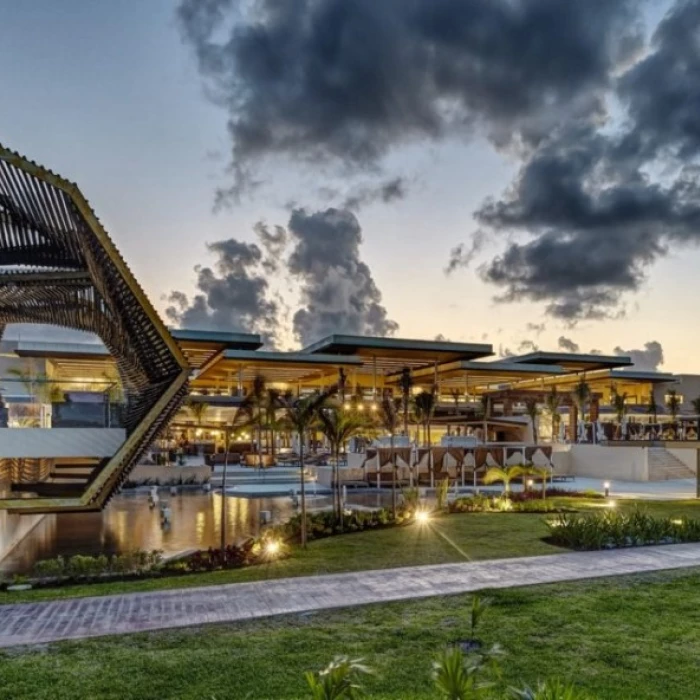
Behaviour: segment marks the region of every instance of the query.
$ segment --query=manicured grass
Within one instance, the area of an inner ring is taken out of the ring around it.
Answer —
[[[541,540],[549,534],[542,514],[488,513],[467,513],[435,517],[429,527],[414,525],[333,537],[311,542],[307,550],[294,549],[288,559],[250,568],[189,575],[130,581],[78,585],[14,593],[0,592],[0,604],[108,594],[222,584],[285,577],[465,561],[561,553],[565,551]],[[655,516],[683,516],[700,518],[700,501],[625,501],[619,500],[616,507],[624,509],[640,506]],[[561,503],[584,509],[600,509],[606,502],[557,499]]]
[[[0,651],[0,699],[79,698],[152,699],[171,698],[274,698],[280,700],[306,697],[303,671],[323,668],[337,653],[365,659],[378,673],[365,681],[369,698],[412,700],[435,698],[430,677],[432,658],[446,646],[468,636],[469,595],[461,595],[256,621],[247,623],[53,644],[43,648]],[[504,649],[503,676],[495,690],[501,698],[506,687],[552,676],[574,682],[597,698],[685,700],[696,696],[700,681],[700,616],[700,573],[698,569],[505,590],[492,592],[493,604],[485,616],[478,636],[488,645],[498,642]]]

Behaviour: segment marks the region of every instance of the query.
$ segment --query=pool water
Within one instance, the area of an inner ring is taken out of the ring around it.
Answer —
[[[103,512],[50,515],[45,517],[0,564],[0,573],[29,573],[36,561],[59,556],[116,554],[135,549],[149,550],[160,549],[168,556],[189,550],[219,546],[221,534],[222,498],[218,492],[183,492],[173,497],[164,490],[159,493],[160,501],[168,501],[172,514],[170,526],[162,527],[159,508],[149,509],[147,492],[121,493],[114,498]],[[270,511],[273,523],[283,522],[297,512],[290,496],[249,498],[227,496],[226,518],[227,542],[233,542],[260,531],[260,511]],[[390,505],[391,493],[358,493],[348,493],[348,504],[371,506]],[[307,501],[310,510],[331,505],[331,496],[311,497]]]

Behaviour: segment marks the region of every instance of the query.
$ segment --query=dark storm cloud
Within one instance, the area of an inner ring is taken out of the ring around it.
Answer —
[[[385,181],[375,186],[369,185],[360,185],[352,190],[343,203],[343,208],[350,209],[355,211],[363,207],[377,202],[388,203],[394,201],[403,199],[406,195],[406,182],[404,178],[396,177]]]
[[[627,356],[631,358],[634,364],[633,369],[655,371],[658,367],[664,363],[663,346],[657,341],[646,342],[643,349],[636,349],[626,350],[619,346],[614,348],[613,352],[617,355]]]
[[[645,281],[648,268],[670,248],[700,241],[700,188],[697,168],[692,158],[700,154],[700,46],[698,39],[700,0],[681,0],[674,5],[654,33],[651,48],[640,60],[627,66],[610,86],[623,111],[615,120],[593,112],[562,121],[525,154],[516,179],[499,200],[489,200],[475,213],[481,238],[484,230],[507,237],[507,248],[480,268],[482,279],[503,289],[498,299],[507,302],[526,300],[544,302],[547,314],[573,325],[579,320],[617,317],[625,313],[624,296],[637,291]],[[459,248],[451,252],[447,269],[460,267]]]
[[[381,303],[381,294],[367,265],[360,259],[361,227],[355,215],[350,211],[331,208],[309,214],[303,209],[293,210],[287,228],[294,246],[288,260],[289,272],[301,282],[301,308],[293,315],[294,334],[304,346],[332,333],[380,335],[392,335],[399,326],[388,318],[387,311]]]
[[[563,129],[541,145],[524,164],[516,180],[502,200],[486,202],[476,215],[480,225],[502,233],[534,233],[534,238],[523,243],[513,240],[503,252],[481,268],[482,278],[504,289],[502,301],[534,300],[547,302],[546,311],[554,317],[570,322],[620,315],[622,294],[639,290],[649,266],[665,253],[670,243],[694,242],[700,232],[700,188],[695,170],[688,165],[670,185],[654,181],[619,157],[620,141],[602,136],[589,125]]]
[[[700,154],[700,52],[698,29],[700,25],[700,0],[681,0],[658,26],[652,39],[652,52],[624,75],[619,84],[619,95],[626,104],[635,128],[625,142],[625,146],[633,151],[638,150],[641,155],[654,157],[660,150],[668,150],[684,159]]]
[[[257,245],[229,239],[207,245],[209,251],[215,254],[217,258],[214,268],[197,266],[195,270],[197,277],[196,285],[199,292],[191,300],[182,292],[174,290],[168,298],[170,305],[166,309],[166,315],[171,321],[184,328],[207,330],[221,330],[260,333],[268,344],[274,345],[277,328],[278,303],[268,298],[269,284],[260,271],[264,256]]]
[[[461,243],[451,249],[447,266],[445,268],[445,273],[449,275],[459,269],[468,267],[482,249],[486,241],[487,237],[486,232],[482,231],[476,231],[472,236],[469,244]]]
[[[515,141],[534,144],[558,122],[576,115],[602,113],[601,90],[609,86],[613,70],[634,55],[641,43],[636,0],[588,0],[579,3],[556,0],[352,0],[261,0],[244,4],[212,0],[182,0],[177,14],[184,39],[194,48],[200,71],[213,98],[229,110],[228,129],[232,143],[233,195],[250,183],[252,165],[271,155],[311,161],[335,161],[345,169],[376,170],[386,155],[397,146],[454,135],[469,135],[478,127],[501,146]]]
[[[267,256],[262,259],[262,265],[265,271],[270,274],[277,272],[280,268],[288,241],[288,236],[286,230],[281,226],[277,226],[271,227],[263,222],[257,222],[254,226],[254,231]]]
[[[538,324],[536,323],[529,322],[525,325],[527,330],[535,333],[539,336],[543,332],[546,330],[546,325],[543,323]]]
[[[567,352],[576,353],[580,352],[580,346],[572,340],[564,336],[560,336],[558,340],[558,348]]]

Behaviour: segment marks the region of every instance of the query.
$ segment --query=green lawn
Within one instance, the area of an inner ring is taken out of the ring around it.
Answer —
[[[364,658],[378,673],[367,681],[368,697],[405,700],[433,698],[430,676],[431,661],[440,649],[466,636],[470,596],[462,595],[286,617],[238,624],[55,644],[37,649],[17,649],[0,652],[0,699],[78,698],[152,699],[171,698],[272,698],[280,700],[305,697],[304,670],[321,668],[338,653]],[[515,589],[492,592],[494,604],[485,617],[480,635],[486,644],[499,643],[506,652],[497,698],[507,686],[555,676],[575,683],[598,698],[686,700],[697,696],[700,680],[700,570],[690,570]]]
[[[70,597],[230,583],[293,576],[305,576],[318,574],[475,560],[560,553],[564,550],[541,541],[548,534],[543,515],[507,513],[445,515],[434,518],[430,526],[410,525],[403,527],[339,536],[311,542],[307,551],[294,549],[288,559],[245,569],[155,579],[73,586],[16,593],[0,592],[0,604]],[[665,501],[661,502],[640,502],[640,506],[657,515],[680,517],[684,516],[700,518],[700,503],[696,501]],[[603,501],[575,502],[577,507],[596,509],[603,507]],[[618,501],[618,508],[630,508],[636,506],[634,501]]]

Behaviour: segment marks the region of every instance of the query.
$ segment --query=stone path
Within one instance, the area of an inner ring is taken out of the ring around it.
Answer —
[[[0,606],[0,647],[172,628],[212,623],[223,623],[275,615],[468,592],[488,588],[503,588],[584,579],[588,578],[700,566],[700,544],[682,544],[598,552],[567,553],[555,555],[370,571],[215,586]]]

